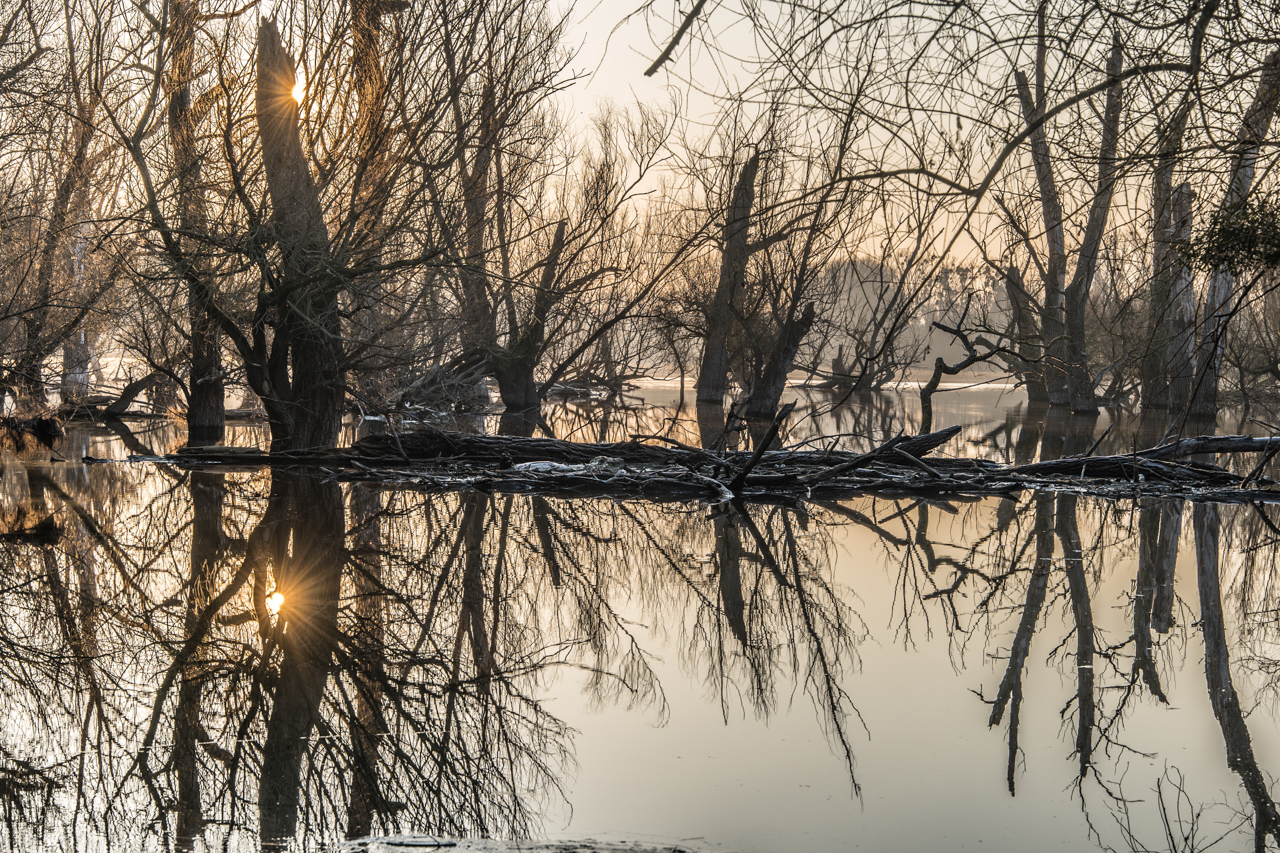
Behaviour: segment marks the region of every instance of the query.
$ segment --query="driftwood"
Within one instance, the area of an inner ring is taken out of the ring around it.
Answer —
[[[1115,498],[1168,496],[1211,501],[1280,503],[1280,490],[1260,475],[1261,464],[1245,477],[1204,461],[1178,461],[1190,456],[1212,453],[1265,452],[1268,460],[1280,446],[1280,437],[1210,436],[1180,440],[1122,456],[1078,456],[1011,467],[990,461],[929,455],[959,434],[959,426],[923,435],[894,437],[866,453],[804,449],[713,452],[665,440],[669,446],[633,441],[589,445],[558,440],[451,433],[433,429],[367,436],[348,448],[269,453],[249,448],[191,447],[163,460],[185,467],[217,466],[250,469],[266,466],[309,467],[341,480],[380,482],[413,489],[444,492],[471,489],[490,492],[722,502],[731,500],[774,501],[837,499],[862,494],[901,495],[949,500],[992,495],[1010,496],[1027,489],[1046,489]]]

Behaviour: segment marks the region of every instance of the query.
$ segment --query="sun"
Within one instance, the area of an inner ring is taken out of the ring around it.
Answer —
[[[302,79],[299,77],[293,88],[291,94],[296,103],[301,103],[305,95],[305,85]]]
[[[284,601],[284,597],[280,592],[276,591],[267,596],[266,601],[266,606],[269,613],[273,615],[278,615],[282,606]]]

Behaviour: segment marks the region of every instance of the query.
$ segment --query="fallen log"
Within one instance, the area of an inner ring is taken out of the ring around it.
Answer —
[[[1152,459],[1177,459],[1199,454],[1238,453],[1266,451],[1280,446],[1280,436],[1254,437],[1239,435],[1230,436],[1200,436],[1172,441],[1147,450],[1138,451],[1136,455]]]
[[[920,436],[896,436],[865,453],[795,449],[717,452],[682,446],[648,444],[640,441],[582,444],[558,440],[449,433],[433,429],[365,437],[348,448],[269,453],[247,448],[191,447],[163,460],[185,467],[221,466],[242,470],[266,466],[312,468],[338,480],[370,482],[432,492],[468,490],[562,496],[633,498],[655,501],[792,501],[840,499],[862,494],[899,495],[913,498],[1011,496],[1025,490],[1052,490],[1110,498],[1175,497],[1198,500],[1280,503],[1280,491],[1255,471],[1244,477],[1203,461],[1176,461],[1180,456],[1219,452],[1266,451],[1280,446],[1280,440],[1228,437],[1188,439],[1122,456],[1078,456],[1014,466],[983,460],[928,455],[960,432],[959,426]]]

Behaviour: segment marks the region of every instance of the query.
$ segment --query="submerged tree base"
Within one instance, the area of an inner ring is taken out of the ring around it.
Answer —
[[[431,429],[367,436],[350,447],[275,453],[246,448],[188,447],[168,457],[132,456],[131,461],[164,461],[186,467],[299,467],[316,469],[338,480],[392,483],[401,488],[446,492],[462,490],[566,496],[598,496],[655,500],[756,501],[841,498],[864,494],[961,497],[1010,496],[1027,489],[1045,489],[1114,498],[1173,497],[1221,502],[1280,503],[1276,482],[1260,476],[1262,463],[1245,476],[1202,461],[1178,461],[1197,454],[1265,452],[1264,464],[1280,449],[1280,437],[1212,436],[1182,439],[1122,456],[1076,456],[1011,467],[987,460],[927,456],[959,434],[959,426],[923,435],[895,437],[867,452],[795,449],[719,452],[695,448],[662,438],[668,446],[633,441],[603,444],[579,443],[550,439],[454,433]]]

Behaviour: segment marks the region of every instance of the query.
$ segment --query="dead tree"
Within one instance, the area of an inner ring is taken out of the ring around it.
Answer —
[[[697,384],[697,403],[722,405],[726,386],[728,367],[728,341],[732,319],[731,305],[735,295],[741,291],[744,285],[749,252],[748,238],[755,195],[755,181],[760,162],[760,152],[755,152],[742,167],[734,189],[722,234],[722,261],[717,287],[708,311],[708,329]]]

